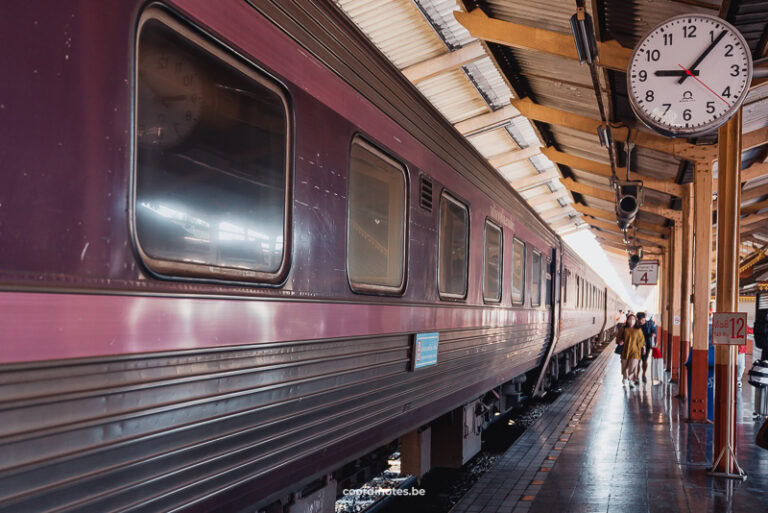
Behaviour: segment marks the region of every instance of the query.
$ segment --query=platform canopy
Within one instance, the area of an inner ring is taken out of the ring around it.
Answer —
[[[637,218],[637,238],[649,255],[669,248],[670,227],[680,219],[685,184],[693,182],[694,160],[717,156],[716,140],[674,140],[657,136],[640,124],[629,107],[625,71],[633,46],[653,27],[672,16],[688,13],[728,13],[726,17],[740,29],[757,58],[768,55],[768,3],[748,0],[730,0],[726,6],[715,0],[599,0],[335,0],[338,5],[402,72],[559,234],[581,229],[590,229],[605,250],[625,249],[614,212],[615,193],[610,186],[611,167],[607,148],[601,145],[596,128],[601,124],[600,101],[613,128],[617,151],[616,170],[626,178],[626,138],[630,133],[635,144],[628,160],[632,178],[644,181],[645,199]],[[743,110],[742,203],[741,249],[745,264],[768,243],[768,85],[764,80],[754,80]],[[580,4],[592,18],[600,59],[596,72],[599,89],[595,87],[589,65],[578,62],[569,20]]]

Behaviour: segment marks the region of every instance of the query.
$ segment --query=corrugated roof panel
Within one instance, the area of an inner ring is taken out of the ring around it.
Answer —
[[[556,209],[563,208],[557,200],[553,199],[554,200],[539,204],[535,206],[535,210],[539,213],[550,211]]]
[[[481,133],[477,135],[468,138],[469,142],[475,146],[484,157],[489,158],[517,148],[514,142],[504,129],[497,129],[490,131]]]
[[[452,72],[444,73],[423,81],[416,85],[424,95],[452,124],[478,115],[488,111],[488,106],[478,92],[460,69]]]
[[[447,52],[446,46],[426,21],[421,13],[411,0],[335,0],[337,4],[380,50],[400,69]]]
[[[480,60],[465,66],[466,73],[485,97],[485,98],[494,110],[501,108],[509,104],[509,100],[513,95],[507,84],[489,56]]]
[[[537,154],[529,159],[532,165],[540,172],[555,167],[553,163],[545,156],[542,154]]]
[[[570,33],[570,17],[576,12],[576,3],[571,1],[562,2],[547,0],[483,0],[482,4],[487,14],[492,17],[562,33]]]
[[[512,119],[511,124],[507,127],[507,131],[511,134],[514,140],[522,147],[539,146],[543,146],[543,142],[540,140],[531,123],[528,119],[522,116],[518,116]]]
[[[499,168],[498,171],[514,186],[514,181],[519,179],[524,178],[538,174],[538,172],[528,159],[525,159]]]
[[[448,49],[455,50],[475,40],[455,19],[452,12],[462,8],[456,0],[334,0],[382,52],[400,69],[445,54]],[[416,84],[421,92],[449,122],[456,123],[508,105],[512,93],[506,80],[497,67],[495,61],[488,56],[468,64],[459,69],[445,72]],[[542,81],[541,87],[555,100],[572,101],[572,109],[583,109],[588,113],[594,108],[594,98],[582,92],[582,83],[589,84],[589,70],[563,58],[552,58],[528,51],[524,59],[525,69],[533,79]],[[507,126],[470,137],[469,141],[487,158],[520,148],[537,147],[544,145],[529,120],[521,116],[514,118]],[[546,28],[569,31],[567,21],[574,8],[561,5],[554,7],[547,1],[524,2],[520,1],[511,2],[519,13],[538,19]],[[544,156],[539,155],[505,166],[500,172],[508,181],[512,182],[553,168],[553,164]],[[563,188],[558,180],[535,188],[544,195]],[[497,1],[497,6],[502,10],[505,2]],[[548,80],[548,76],[556,76],[556,81]],[[551,204],[558,206],[557,199]]]
[[[454,48],[461,47],[475,40],[465,28],[456,21],[453,12],[460,9],[457,0],[413,0],[424,13],[428,20],[434,25],[449,47]]]
[[[603,17],[609,38],[613,38],[626,47],[633,48],[638,41],[653,28],[667,19],[677,15],[693,13],[717,14],[720,2],[716,0],[707,0],[714,8],[708,8],[687,3],[671,1],[660,2],[656,0],[616,0],[603,2]]]

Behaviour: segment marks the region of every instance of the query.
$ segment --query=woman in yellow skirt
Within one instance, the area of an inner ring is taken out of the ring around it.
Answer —
[[[636,387],[634,383],[637,378],[637,374],[639,363],[645,349],[645,339],[642,330],[637,324],[637,320],[635,315],[628,315],[623,337],[624,341],[622,355],[623,366],[622,371],[624,385],[628,385],[632,388]]]

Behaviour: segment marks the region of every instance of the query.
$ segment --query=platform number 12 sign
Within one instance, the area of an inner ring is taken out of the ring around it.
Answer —
[[[713,334],[713,343],[723,345],[746,345],[747,321],[747,313],[739,312],[730,313],[716,312],[713,316],[712,330]]]

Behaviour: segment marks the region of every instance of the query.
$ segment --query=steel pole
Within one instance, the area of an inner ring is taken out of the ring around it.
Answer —
[[[737,312],[738,288],[740,189],[742,113],[740,108],[733,117],[719,129],[718,168],[717,258],[716,305],[716,312]],[[715,416],[713,454],[714,472],[730,475],[735,473],[735,384],[734,380],[735,346],[717,346],[715,352]]]

